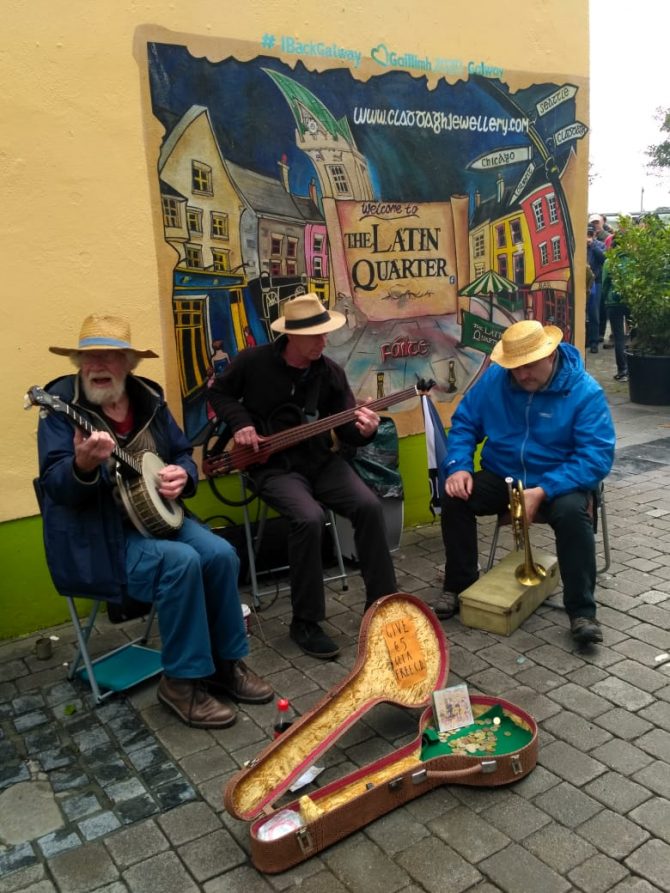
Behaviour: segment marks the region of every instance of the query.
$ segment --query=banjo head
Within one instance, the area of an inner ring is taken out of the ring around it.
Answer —
[[[165,500],[158,491],[159,483],[159,473],[165,464],[160,457],[149,451],[145,451],[140,456],[142,476],[129,480],[121,479],[119,485],[123,501],[131,521],[145,536],[167,536],[179,529],[183,525],[184,513],[181,504],[176,500]]]

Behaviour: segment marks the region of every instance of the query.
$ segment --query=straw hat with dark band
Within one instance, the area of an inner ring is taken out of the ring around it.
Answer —
[[[493,348],[491,355],[491,360],[505,368],[512,369],[534,362],[549,356],[556,348],[563,338],[562,330],[554,325],[544,326],[537,320],[523,320],[512,325],[503,332],[502,337]]]
[[[130,325],[125,319],[113,316],[93,314],[87,317],[83,322],[81,327],[78,347],[69,348],[52,346],[48,350],[56,355],[71,356],[80,352],[99,350],[126,350],[131,351],[139,358],[157,358],[157,354],[151,350],[142,350],[132,346]]]
[[[328,311],[315,293],[309,293],[292,299],[285,303],[283,309],[284,315],[273,322],[270,327],[275,331],[288,334],[305,335],[324,334],[336,330],[345,324],[346,320],[344,315],[336,311]]]

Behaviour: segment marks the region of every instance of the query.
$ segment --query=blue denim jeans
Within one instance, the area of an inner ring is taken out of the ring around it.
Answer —
[[[176,678],[203,678],[214,672],[217,662],[242,658],[248,653],[248,644],[237,587],[239,559],[233,547],[202,524],[187,517],[182,527],[173,538],[165,539],[147,539],[133,529],[126,531],[126,566],[128,578],[128,594],[137,601],[156,603],[162,644],[162,661],[166,675]]]

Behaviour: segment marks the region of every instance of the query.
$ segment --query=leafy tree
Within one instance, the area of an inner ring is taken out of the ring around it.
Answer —
[[[620,228],[608,253],[608,266],[613,286],[630,310],[633,329],[632,347],[636,352],[660,356],[670,356],[670,226],[666,226],[655,214],[645,216],[637,226],[630,217],[621,219]]]
[[[670,167],[670,136],[656,145],[648,147],[647,152],[649,159],[649,166],[662,169]],[[670,108],[666,109],[659,109],[660,131],[664,134],[670,135]]]

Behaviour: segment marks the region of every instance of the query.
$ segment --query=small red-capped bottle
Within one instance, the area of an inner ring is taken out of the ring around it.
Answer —
[[[289,728],[295,719],[295,713],[288,699],[281,698],[277,701],[275,718],[273,726],[274,736],[276,739],[278,737]]]

